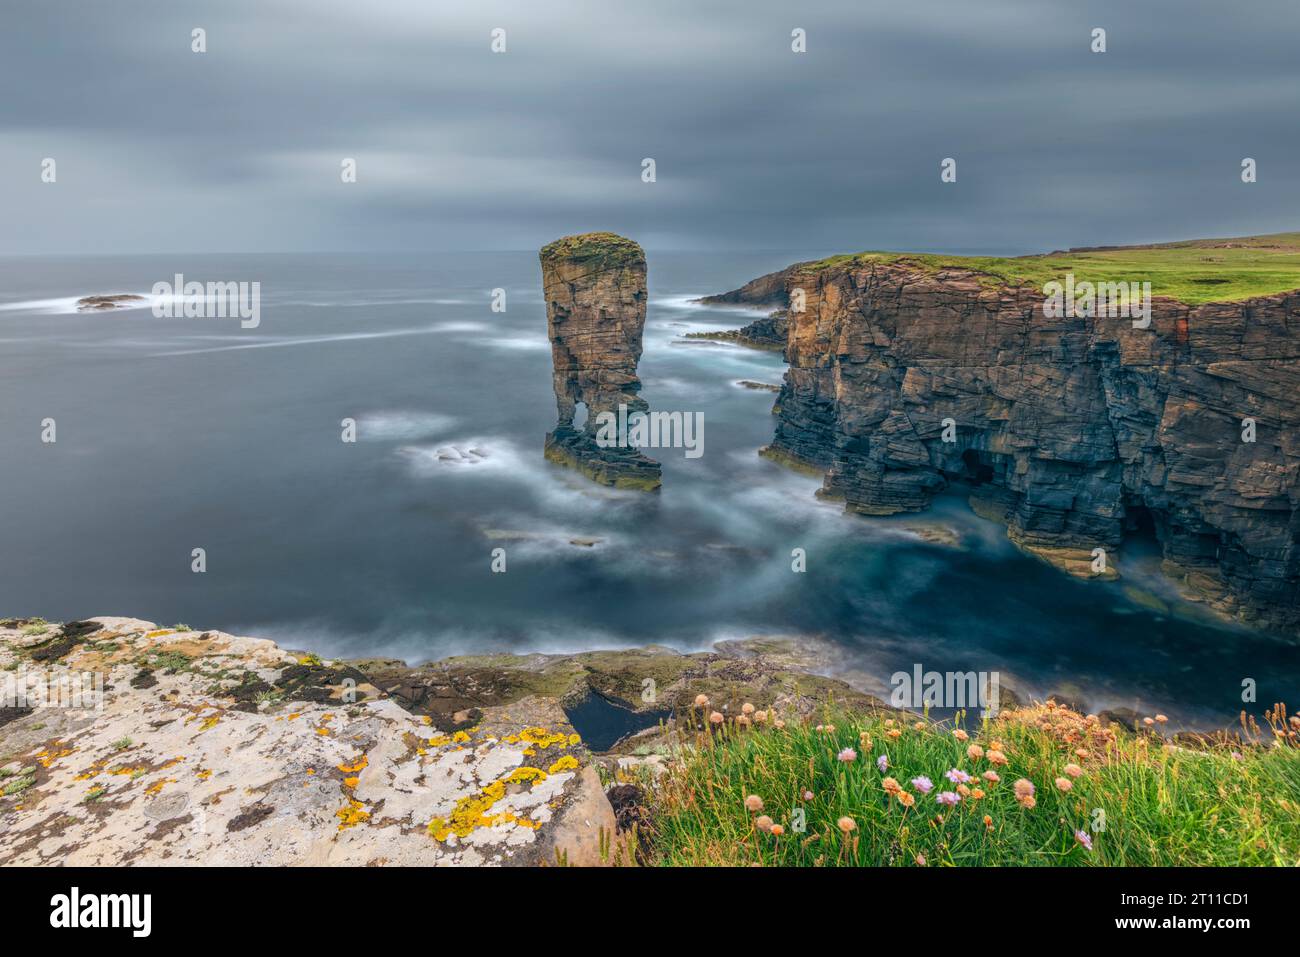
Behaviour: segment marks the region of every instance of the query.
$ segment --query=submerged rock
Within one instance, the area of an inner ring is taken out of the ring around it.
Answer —
[[[575,469],[598,483],[620,488],[655,490],[661,485],[661,466],[632,447],[597,444],[600,413],[618,414],[622,405],[628,414],[647,412],[648,405],[640,395],[641,383],[636,372],[642,349],[647,300],[645,255],[637,243],[610,233],[594,233],[560,239],[542,248],[540,256],[553,363],[553,384],[559,417],[555,429],[546,436],[544,451],[546,459]],[[579,403],[586,407],[587,417],[582,427],[573,426]]]

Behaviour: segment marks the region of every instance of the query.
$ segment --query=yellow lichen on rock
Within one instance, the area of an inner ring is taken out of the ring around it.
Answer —
[[[520,766],[483,788],[479,794],[466,797],[458,800],[449,818],[438,817],[432,820],[427,828],[429,835],[439,842],[444,842],[453,834],[460,838],[466,837],[479,827],[490,827],[504,822],[537,830],[541,824],[509,812],[493,815],[486,813],[506,795],[508,786],[514,784],[526,784],[535,785],[547,779],[548,772],[529,766]],[[529,732],[541,731],[545,735],[544,729],[525,729]],[[570,757],[573,762],[573,767],[577,767],[577,760]]]
[[[576,757],[572,755],[565,755],[552,764],[548,770],[548,774],[553,774],[568,770],[573,770],[579,767],[579,763]]]
[[[545,749],[554,744],[562,744],[568,741],[568,736],[562,733],[551,733],[547,729],[539,727],[525,728],[519,735],[519,740],[532,744],[539,748]]]
[[[347,804],[335,813],[340,821],[337,830],[342,831],[368,821],[370,817],[370,813],[360,801],[353,799],[349,799]]]

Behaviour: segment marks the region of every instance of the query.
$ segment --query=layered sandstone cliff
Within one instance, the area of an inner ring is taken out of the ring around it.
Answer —
[[[617,415],[622,405],[628,415],[647,411],[636,369],[641,355],[647,302],[646,261],[639,244],[611,233],[593,233],[560,239],[542,248],[540,256],[553,363],[553,382],[558,414],[557,427],[545,437],[545,458],[576,469],[599,483],[619,487],[652,490],[660,486],[660,465],[631,447],[597,444],[598,418],[602,412]],[[587,421],[575,428],[575,417],[579,403],[586,407]]]
[[[756,308],[775,307],[770,314],[755,320],[740,329],[721,332],[690,333],[687,337],[739,342],[760,348],[783,349],[788,333],[788,311],[787,281],[792,274],[810,263],[800,263],[760,277],[732,291],[703,297],[696,301],[706,305],[743,306]]]
[[[778,403],[780,418],[769,455],[825,472],[823,495],[844,499],[847,509],[872,516],[920,510],[952,479],[972,483],[972,506],[1006,523],[1013,541],[1072,572],[1092,573],[1094,549],[1106,549],[1114,572],[1116,551],[1130,535],[1153,531],[1163,549],[1166,572],[1227,614],[1294,634],[1300,626],[1300,402],[1300,291],[1196,306],[1155,296],[1150,327],[1142,330],[1126,318],[1045,318],[1041,288],[916,257],[862,256],[796,266],[783,273],[787,296],[801,291],[804,309],[788,311],[787,375]],[[1255,421],[1255,442],[1243,441],[1245,418]]]

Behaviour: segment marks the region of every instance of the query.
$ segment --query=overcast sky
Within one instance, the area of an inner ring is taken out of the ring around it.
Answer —
[[[1300,4],[1295,0],[640,0],[156,0],[0,0],[0,254],[375,249],[533,249],[563,233],[612,228],[654,249],[911,249],[1017,253],[1081,245],[1300,230]],[[1259,183],[1240,182],[1242,157],[1258,160]],[[940,183],[940,160],[957,158],[957,183]],[[340,161],[357,159],[358,183],[340,183]],[[1089,52],[1093,27],[1107,29],[1107,53]],[[190,52],[193,28],[206,29],[208,53]],[[807,53],[791,52],[791,29],[807,30]],[[508,52],[490,52],[490,32],[504,27]],[[57,160],[57,183],[41,183],[41,161]],[[657,161],[657,183],[641,182],[644,157]]]

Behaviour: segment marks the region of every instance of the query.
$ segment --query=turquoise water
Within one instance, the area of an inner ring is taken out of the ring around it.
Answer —
[[[1259,700],[1297,699],[1298,649],[1274,638],[1201,619],[1159,578],[1152,546],[1133,546],[1120,584],[1076,583],[1013,549],[1000,527],[974,517],[956,491],[926,516],[956,531],[960,547],[927,544],[911,530],[917,518],[862,519],[813,498],[819,480],[789,472],[755,454],[772,437],[771,393],[738,387],[738,379],[778,383],[784,368],[780,354],[681,339],[686,330],[734,328],[751,318],[743,311],[703,308],[688,302],[817,252],[742,255],[650,254],[650,302],[641,375],[651,408],[703,413],[704,455],[661,449],[664,488],[653,496],[605,490],[542,460],[542,440],[555,418],[539,271],[533,253],[0,260],[0,536],[0,614],[66,619],[111,613],[257,635],[329,655],[395,655],[412,661],[486,650],[569,651],[655,642],[689,650],[752,634],[817,634],[840,650],[832,667],[881,692],[896,669],[997,671],[1023,694],[1065,693],[1089,706],[1161,710],[1193,725],[1232,719],[1241,710],[1241,679],[1256,679]],[[191,279],[261,281],[262,323],[242,330],[236,320],[154,318],[147,309],[81,316],[68,301],[93,293],[145,292],[177,271]],[[1160,614],[1126,597],[1125,586],[1157,591],[1170,607]],[[359,442],[339,441],[344,417],[358,420]],[[191,549],[206,549],[207,573],[191,573]],[[507,312],[490,311],[492,288],[507,289]],[[57,421],[57,443],[40,443],[40,422]],[[807,573],[791,572],[793,548],[806,549]],[[506,573],[491,573],[491,551],[506,549]]]

